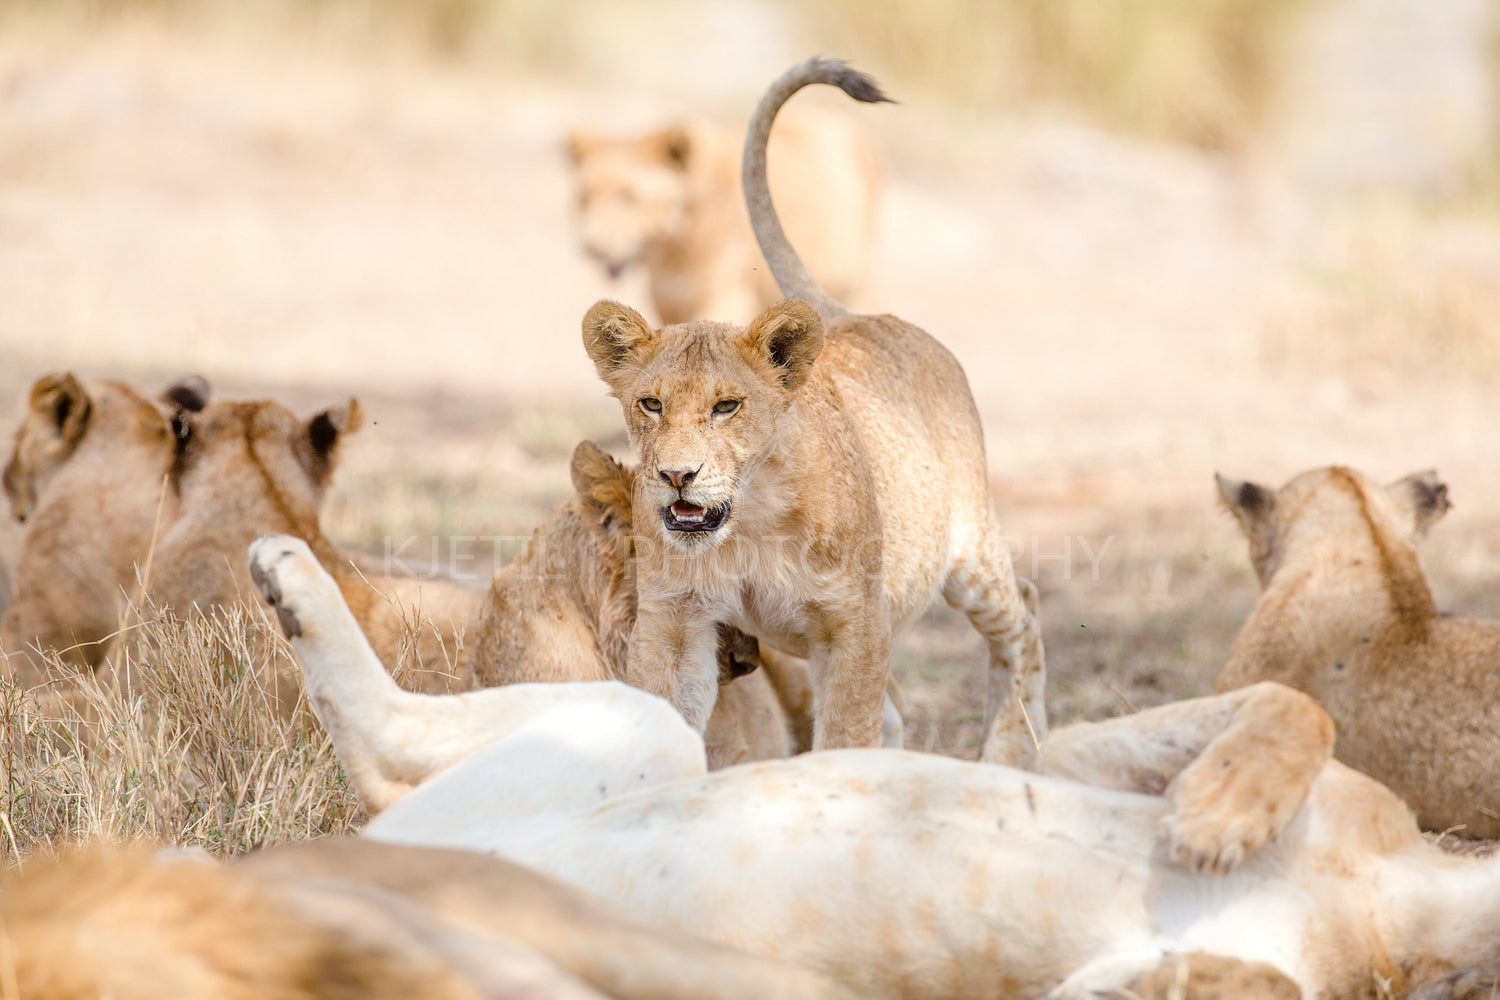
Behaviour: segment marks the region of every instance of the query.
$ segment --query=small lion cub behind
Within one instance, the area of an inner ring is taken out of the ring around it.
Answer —
[[[615,279],[636,265],[646,269],[653,308],[664,324],[708,317],[742,323],[780,298],[774,279],[763,265],[739,191],[739,138],[727,129],[704,121],[685,121],[640,136],[614,137],[573,132],[567,146],[577,180],[579,220],[583,249]],[[839,295],[853,293],[865,276],[876,239],[882,174],[879,157],[867,136],[842,114],[801,114],[780,131],[772,147],[777,164],[772,184],[795,237],[806,247],[813,271]]]

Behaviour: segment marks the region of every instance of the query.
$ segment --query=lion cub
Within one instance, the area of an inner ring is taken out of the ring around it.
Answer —
[[[596,681],[625,678],[628,642],[636,612],[636,594],[631,472],[590,441],[577,445],[570,467],[576,495],[555,508],[518,556],[495,573],[481,613],[473,655],[476,684],[488,687],[519,683]],[[785,757],[792,753],[788,720],[766,670],[759,670],[758,644],[743,633],[721,626],[717,648],[719,695],[703,736],[710,770],[755,760]]]
[[[11,603],[0,622],[0,653],[8,653],[30,682],[44,670],[42,662],[33,662],[27,650],[55,648],[71,666],[98,668],[121,625],[122,594],[138,591],[138,568],[153,540],[177,514],[177,494],[167,486],[184,418],[206,406],[209,385],[200,378],[183,379],[152,399],[125,383],[105,380],[81,381],[71,373],[46,375],[32,385],[2,481],[12,514],[21,527]]]
[[[337,579],[346,600],[387,668],[394,669],[405,651],[413,669],[408,683],[421,690],[442,691],[470,686],[471,674],[463,637],[472,634],[483,595],[452,581],[365,575],[356,571],[321,531],[319,513],[345,439],[361,427],[363,416],[357,399],[301,420],[272,400],[217,401],[183,419],[172,482],[179,499],[177,517],[163,533],[155,553],[148,593],[158,604],[182,611],[256,603],[256,590],[241,553],[260,535],[280,532],[304,538]]]
[[[1314,695],[1338,724],[1337,758],[1386,784],[1415,809],[1422,826],[1487,838],[1500,837],[1500,768],[1494,751],[1500,728],[1500,623],[1440,613],[1426,584],[1413,543],[1450,508],[1446,487],[1433,472],[1418,473],[1383,487],[1352,469],[1333,467],[1304,472],[1279,489],[1218,477],[1218,491],[1249,539],[1250,557],[1262,587],[1261,599],[1238,637],[1215,687],[1220,692],[1271,679]]]
[[[579,217],[583,248],[615,278],[636,264],[646,268],[654,308],[664,324],[706,317],[743,322],[779,298],[773,277],[764,269],[738,189],[739,136],[707,122],[688,122],[639,136],[617,138],[573,133],[567,142],[578,185]],[[799,243],[807,248],[812,269],[840,295],[852,292],[867,269],[876,231],[881,171],[876,153],[863,133],[841,115],[801,115],[779,131],[772,148],[777,162],[773,185]]]
[[[642,459],[635,483],[638,609],[626,671],[629,682],[669,699],[701,733],[717,696],[717,622],[727,622],[784,651],[812,659],[815,749],[879,745],[892,630],[922,611],[937,592],[966,614],[989,644],[990,676],[982,759],[1034,766],[1045,729],[1042,641],[992,517],[980,421],[962,369],[952,355],[925,332],[892,316],[851,316],[813,282],[776,222],[765,180],[765,146],[776,110],[795,90],[812,82],[832,83],[862,101],[885,99],[870,79],[831,61],[811,60],[778,79],[761,103],[746,143],[746,183],[755,228],[782,291],[809,301],[783,300],[743,327],[703,321],[653,329],[637,311],[609,300],[595,304],[582,321],[583,342],[599,374],[622,406],[630,440]]]

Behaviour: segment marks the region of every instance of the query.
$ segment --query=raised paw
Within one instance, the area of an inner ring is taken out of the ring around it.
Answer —
[[[1332,750],[1333,723],[1312,698],[1277,684],[1263,682],[1235,694],[1241,700],[1232,723],[1168,785],[1167,796],[1175,808],[1165,821],[1171,859],[1198,871],[1227,872],[1285,829],[1298,812]]]
[[[1294,782],[1280,782],[1250,761],[1240,768],[1235,760],[1204,758],[1178,776],[1168,794],[1177,808],[1164,820],[1171,860],[1198,872],[1227,873],[1284,829],[1305,799],[1306,788]]]
[[[248,550],[251,577],[266,603],[275,610],[280,627],[288,639],[303,636],[302,621],[298,614],[299,598],[310,597],[309,591],[322,583],[326,575],[303,539],[285,535],[267,535],[251,543]]]

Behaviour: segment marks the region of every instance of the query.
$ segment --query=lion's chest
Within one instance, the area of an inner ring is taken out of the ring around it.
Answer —
[[[742,630],[791,654],[804,657],[812,656],[836,637],[840,627],[867,612],[861,605],[860,596],[849,592],[852,588],[841,581],[824,579],[788,586],[777,580],[748,580],[739,588],[737,603],[726,616],[727,620]]]

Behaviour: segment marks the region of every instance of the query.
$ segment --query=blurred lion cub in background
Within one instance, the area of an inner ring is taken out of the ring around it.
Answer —
[[[654,308],[665,325],[700,319],[746,322],[782,297],[755,241],[740,190],[741,132],[694,120],[632,137],[609,137],[573,132],[567,142],[576,175],[583,249],[616,278],[638,263],[647,269]],[[770,148],[770,183],[781,219],[818,281],[837,299],[849,295],[867,271],[877,226],[882,170],[870,140],[848,118],[828,113],[804,113],[779,124]]]

